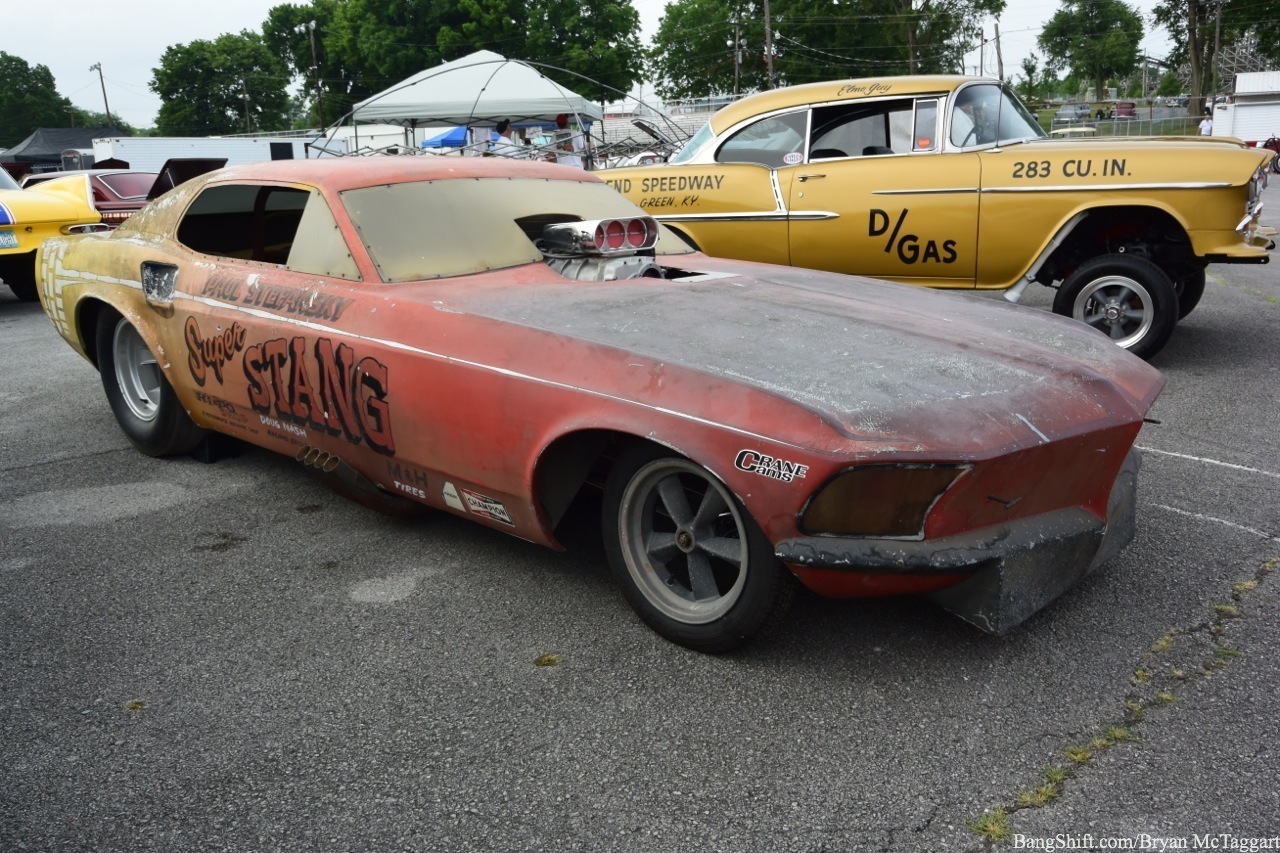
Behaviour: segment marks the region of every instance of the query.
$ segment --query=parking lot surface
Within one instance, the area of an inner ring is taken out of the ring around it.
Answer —
[[[1213,266],[1204,299],[1154,361],[1170,381],[1142,434],[1138,535],[1126,551],[1007,638],[988,637],[921,600],[834,601],[801,594],[782,627],[729,657],[699,655],[661,640],[634,617],[605,575],[601,545],[585,530],[569,553],[557,554],[441,514],[395,521],[342,499],[293,461],[248,447],[215,462],[149,459],[134,451],[115,424],[94,370],[67,347],[37,306],[0,296],[0,851],[547,850],[705,851],[984,850],[991,844],[974,827],[1004,826],[1009,850],[1061,837],[1079,849],[1109,849],[1113,839],[1237,839],[1280,837],[1280,281],[1274,266]],[[1271,224],[1280,224],[1280,185],[1267,190]]]

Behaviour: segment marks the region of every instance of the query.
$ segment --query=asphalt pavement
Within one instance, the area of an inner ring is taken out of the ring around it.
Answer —
[[[736,654],[712,658],[667,643],[644,627],[609,583],[599,543],[584,533],[567,554],[554,553],[443,514],[395,521],[342,499],[292,460],[250,448],[216,462],[148,459],[133,450],[113,421],[95,370],[65,345],[37,306],[0,298],[0,851],[916,851],[1006,849],[1251,849],[1280,836],[1280,286],[1276,266],[1213,266],[1203,301],[1154,361],[1169,381],[1143,433],[1137,538],[1125,552],[1007,638],[990,638],[921,600],[833,601],[802,593],[780,629]],[[1280,224],[1280,182],[1267,191],[1270,224]]]

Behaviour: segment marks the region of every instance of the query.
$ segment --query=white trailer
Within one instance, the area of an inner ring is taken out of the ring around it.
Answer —
[[[227,166],[283,159],[302,159],[319,156],[319,152],[308,151],[307,144],[315,141],[317,137],[309,136],[279,137],[263,136],[259,137],[114,137],[93,139],[94,163],[99,164],[109,159],[127,162],[132,169],[158,172],[166,161],[173,158],[189,158],[193,157],[226,158]],[[327,147],[334,150],[331,142]]]
[[[416,150],[420,142],[434,133],[436,128],[410,129],[396,125],[371,124],[358,126],[342,126],[322,131],[307,131],[287,136],[176,137],[112,137],[93,140],[93,162],[111,159],[127,162],[130,168],[146,171],[158,171],[168,159],[199,157],[226,158],[228,166],[282,159],[304,159],[351,154],[400,153]]]
[[[1221,103],[1216,104],[1213,115],[1213,135],[1238,138],[1250,144],[1260,144],[1273,137],[1280,136],[1280,71],[1237,73],[1232,97]]]

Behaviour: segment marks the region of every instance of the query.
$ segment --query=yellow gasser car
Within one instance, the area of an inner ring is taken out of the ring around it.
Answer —
[[[879,277],[931,287],[997,289],[1016,302],[1031,281],[1055,288],[1054,311],[1091,324],[1134,353],[1148,358],[1164,347],[1178,320],[1194,308],[1203,294],[1208,263],[1266,263],[1275,242],[1258,221],[1271,151],[1248,148],[1237,140],[1203,137],[1050,139],[1012,91],[991,79],[959,76],[905,76],[817,83],[759,93],[720,110],[667,164],[602,171],[600,176],[707,254]]]
[[[23,190],[5,170],[0,169],[0,278],[20,300],[35,301],[38,297],[35,281],[36,255],[42,240],[47,237],[97,230],[101,228],[101,216],[95,208],[88,178],[84,176],[60,178],[43,183],[38,189]]]

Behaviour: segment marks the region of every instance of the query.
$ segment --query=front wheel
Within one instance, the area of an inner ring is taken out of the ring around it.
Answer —
[[[604,538],[611,570],[629,604],[653,630],[672,641],[698,651],[718,653],[734,649],[781,618],[794,592],[794,581],[777,560],[767,539],[748,513],[720,480],[698,464],[660,449],[641,444],[620,456],[606,485],[603,522]]]
[[[145,454],[156,457],[181,454],[191,451],[205,437],[205,432],[191,420],[145,341],[134,327],[123,317],[111,310],[104,310],[99,314],[96,339],[99,370],[106,395],[118,423],[131,442]]]
[[[1115,254],[1095,258],[1080,265],[1063,283],[1055,297],[1053,307],[1055,313],[1074,318],[1107,334],[1116,344],[1145,359],[1149,359],[1165,346],[1176,325],[1179,309],[1178,297],[1168,276],[1152,262],[1138,256]]]

